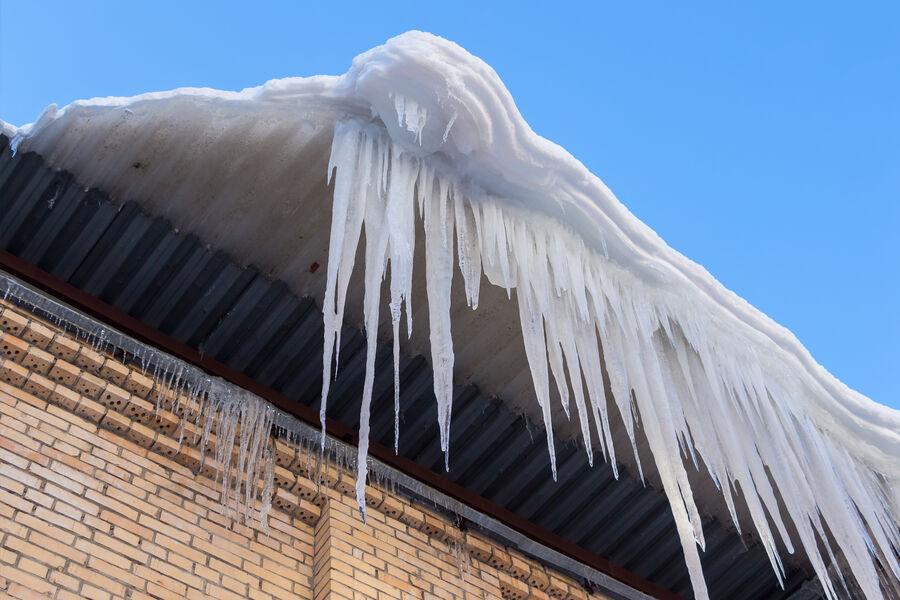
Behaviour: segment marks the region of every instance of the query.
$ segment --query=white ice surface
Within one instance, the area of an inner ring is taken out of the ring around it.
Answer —
[[[707,271],[671,248],[618,201],[608,188],[564,149],[535,134],[521,116],[508,92],[493,69],[455,44],[428,34],[411,31],[357,57],[346,75],[276,80],[238,92],[194,89],[77,102],[61,109],[50,106],[35,123],[17,129],[4,125],[22,149],[45,147],[71,121],[110,111],[128,111],[146,103],[170,105],[199,100],[277,120],[290,110],[304,111],[335,131],[328,176],[334,177],[334,203],[325,302],[325,395],[360,233],[365,231],[365,322],[368,333],[377,330],[382,279],[390,278],[390,307],[396,341],[403,323],[411,329],[410,292],[417,219],[424,223],[429,326],[442,447],[447,451],[452,397],[453,350],[449,315],[449,283],[458,264],[470,306],[477,307],[481,276],[515,294],[536,394],[549,429],[552,384],[568,413],[572,402],[587,446],[600,449],[614,461],[605,397],[611,393],[633,444],[637,426],[643,430],[673,510],[697,597],[706,597],[697,545],[703,546],[703,534],[682,454],[698,453],[719,485],[733,514],[733,487],[739,483],[755,528],[777,572],[781,565],[777,547],[802,547],[832,598],[843,588],[826,574],[833,552],[841,554],[867,597],[881,598],[873,554],[880,556],[887,571],[900,578],[897,498],[900,479],[900,414],[851,390],[828,373],[789,332],[717,282]],[[363,403],[359,469],[365,477],[366,431],[374,365],[374,338],[372,334]],[[822,553],[817,543],[827,526],[835,543]],[[797,534],[789,540],[778,499]],[[600,373],[605,364],[609,388]]]

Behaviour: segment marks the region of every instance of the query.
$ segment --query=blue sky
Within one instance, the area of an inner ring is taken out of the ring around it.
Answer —
[[[343,72],[354,55],[408,29],[422,29],[452,39],[491,64],[511,90],[523,114],[537,132],[561,144],[599,175],[631,210],[680,251],[705,266],[726,285],[796,333],[820,363],[852,387],[885,404],[900,408],[900,53],[900,4],[894,2],[838,4],[817,2],[695,3],[462,3],[285,3],[115,2],[23,2],[0,0],[0,119],[20,125],[33,120],[46,104],[102,95],[127,95],[188,85],[238,89],[278,77]]]

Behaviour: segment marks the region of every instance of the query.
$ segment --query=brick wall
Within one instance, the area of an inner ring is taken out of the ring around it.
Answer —
[[[277,441],[274,498],[266,532],[254,521],[246,525],[229,518],[220,503],[216,464],[208,459],[201,468],[198,449],[177,442],[179,421],[171,396],[156,413],[154,382],[135,370],[67,336],[19,308],[3,303],[0,311],[0,598],[131,598],[384,599],[599,598],[575,582],[481,536],[458,530],[445,518],[377,487],[367,487],[368,520],[360,521],[353,496],[353,475],[331,466],[309,473],[311,461],[298,449]]]

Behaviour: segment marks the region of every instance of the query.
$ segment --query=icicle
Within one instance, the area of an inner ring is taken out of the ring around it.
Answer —
[[[377,187],[376,193],[370,195],[365,208],[364,225],[366,237],[365,262],[364,320],[367,342],[363,395],[361,406],[357,464],[356,496],[360,512],[365,517],[365,489],[367,470],[371,401],[375,372],[374,372],[377,341],[381,287],[386,264],[391,230],[386,221],[386,194],[392,180],[403,176],[401,164],[391,158],[384,163],[390,165],[391,169],[383,172],[385,185]]]
[[[601,442],[601,447],[617,478],[618,470],[611,435],[606,404],[606,396],[602,378],[602,369],[597,344],[597,339],[592,327],[578,327],[574,332],[574,344],[582,365],[581,370],[584,376],[598,437]]]
[[[432,365],[434,382],[433,387],[438,409],[438,421],[440,436],[440,444],[445,456],[445,468],[449,470],[449,447],[453,394],[452,384],[454,357],[450,327],[450,296],[453,272],[453,245],[445,240],[452,240],[454,223],[444,209],[451,191],[444,186],[439,194],[426,197],[424,201],[424,219],[426,258],[426,287],[428,302]]]
[[[480,294],[481,266],[480,244],[476,234],[476,227],[472,211],[462,193],[453,193],[454,215],[457,234],[458,263],[463,279],[468,304],[473,310],[477,309]]]
[[[549,375],[547,369],[546,351],[542,316],[537,308],[533,292],[524,285],[518,288],[519,311],[527,358],[534,381],[538,401],[542,410],[547,440],[552,475],[555,481],[557,476],[555,451],[550,409],[549,392]]]
[[[559,319],[553,319],[552,329],[561,328],[556,336],[562,346],[571,382],[583,440],[589,465],[593,467],[593,460],[592,437],[590,431],[590,424],[585,401],[582,374],[581,361],[576,347],[574,329],[578,327],[585,327],[583,323],[573,323],[563,317]],[[612,466],[617,477],[617,465],[613,461]],[[558,304],[563,301],[556,297],[552,303]],[[558,306],[554,313],[558,315],[561,311]]]
[[[547,347],[551,370],[560,399],[560,403],[568,420],[571,419],[569,403],[569,390],[565,375],[565,371],[561,346],[561,342],[556,331],[557,322],[552,319],[548,319],[546,323]]]
[[[332,365],[334,354],[340,346],[340,332],[347,288],[355,257],[365,206],[366,190],[360,190],[355,178],[356,169],[360,167],[361,173],[360,181],[367,187],[371,173],[371,164],[368,159],[372,148],[369,139],[363,145],[363,151],[359,152],[361,132],[354,123],[336,125],[328,171],[329,184],[335,168],[341,166],[341,177],[336,178],[333,204],[329,256],[326,278],[326,294],[323,309],[325,337],[320,415],[323,448],[324,442],[327,402],[332,373],[336,371],[338,365]],[[348,167],[354,169],[347,174]]]
[[[394,377],[394,435],[394,450],[395,454],[399,454],[400,417],[400,382],[399,367],[400,359],[399,336],[399,322],[394,322],[393,329],[394,342],[393,347]]]
[[[395,453],[399,450],[399,424],[400,396],[399,383],[400,343],[399,326],[404,305],[407,316],[407,331],[410,336],[412,329],[411,305],[412,278],[415,237],[414,185],[418,172],[418,165],[412,157],[402,154],[393,157],[391,177],[388,191],[385,220],[386,225],[389,229],[389,257],[391,268],[390,295],[390,307],[393,337],[394,399],[394,435]]]

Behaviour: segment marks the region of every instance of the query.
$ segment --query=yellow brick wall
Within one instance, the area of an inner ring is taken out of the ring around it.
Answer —
[[[367,488],[368,519],[360,521],[353,496],[353,476],[332,466],[312,474],[304,453],[279,441],[276,446],[275,492],[266,532],[255,520],[246,525],[229,518],[221,506],[216,465],[208,460],[201,470],[198,450],[177,442],[178,417],[167,409],[155,412],[153,380],[65,335],[20,309],[0,303],[0,598],[126,598],[387,599],[599,598],[572,580],[486,538],[458,530],[446,518],[373,486]]]

